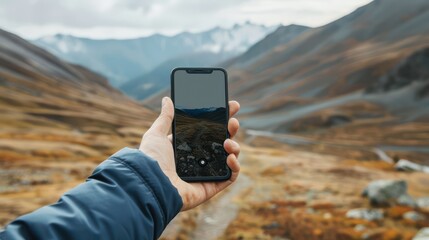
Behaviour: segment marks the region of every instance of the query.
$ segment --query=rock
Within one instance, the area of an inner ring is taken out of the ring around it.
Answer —
[[[397,197],[397,203],[400,205],[414,207],[416,206],[416,203],[412,197],[407,194],[405,194],[401,195],[398,199]]]
[[[420,231],[414,236],[413,240],[429,240],[429,227],[424,228],[420,229]]]
[[[421,197],[423,198],[418,198],[416,201],[416,203],[418,207],[423,209],[428,208],[429,208],[429,197]]]
[[[404,205],[409,206],[415,206],[415,202],[407,193],[407,183],[403,180],[378,180],[372,182],[366,187],[362,193],[362,196],[367,197],[370,201],[371,205],[378,206],[392,206],[396,204]]]
[[[361,208],[357,209],[352,209],[348,211],[347,210],[346,217],[349,218],[360,219],[364,219],[370,221],[383,219],[384,215],[382,210],[378,209],[372,209]]]
[[[366,230],[366,226],[362,224],[357,224],[354,228],[354,230],[358,232],[362,232],[362,231]]]
[[[180,150],[186,151],[188,152],[192,150],[185,141],[184,143],[180,144],[177,148]]]
[[[403,216],[404,219],[410,220],[416,222],[421,221],[425,219],[425,216],[422,214],[415,211],[408,211],[410,212],[406,212]]]
[[[424,172],[429,174],[429,167],[427,166],[422,165],[409,161],[410,160],[400,159],[395,165],[395,169],[399,171],[403,171],[412,172],[417,171]]]

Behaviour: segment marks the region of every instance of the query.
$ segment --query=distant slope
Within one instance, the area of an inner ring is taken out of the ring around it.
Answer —
[[[138,103],[130,99],[109,85],[106,79],[83,67],[64,62],[46,51],[29,43],[16,35],[0,30],[0,210],[0,227],[19,216],[56,201],[60,194],[83,181],[99,163],[118,150],[126,146],[137,146],[143,134],[155,117],[154,113],[148,110]]]
[[[32,42],[46,49],[57,56],[68,61],[85,66],[107,77],[113,86],[119,86],[129,80],[137,77],[149,72],[159,65],[166,61],[191,54],[203,52],[208,52],[217,57],[216,62],[222,61],[229,57],[235,56],[245,51],[249,47],[269,33],[273,31],[276,27],[269,27],[248,23],[241,25],[236,25],[231,28],[227,29],[217,27],[207,31],[196,33],[192,33],[184,32],[174,36],[167,36],[156,34],[151,36],[134,39],[116,40],[95,40],[64,35],[57,35],[38,39]]]
[[[22,118],[28,117],[34,120],[41,120],[71,116],[111,125],[114,132],[116,127],[128,124],[135,126],[134,119],[130,115],[140,115],[149,114],[152,118],[153,114],[109,85],[106,79],[80,66],[70,64],[62,61],[43,50],[10,33],[0,30],[0,57],[1,107],[5,109],[1,112],[7,117],[10,113],[17,113],[22,114]],[[91,124],[71,124],[68,126],[82,131],[87,127],[91,127]],[[59,120],[58,124],[62,124]]]
[[[234,62],[228,67],[231,81],[231,96],[240,100],[242,104],[243,124],[249,128],[268,129],[279,131],[306,131],[311,128],[318,129],[327,128],[324,124],[315,123],[331,119],[326,115],[352,111],[344,109],[353,106],[355,113],[363,111],[362,119],[366,116],[395,116],[396,121],[407,120],[401,111],[408,108],[407,113],[426,114],[426,110],[417,106],[424,106],[427,100],[423,99],[417,104],[414,100],[415,90],[398,90],[376,95],[364,94],[366,89],[413,53],[429,45],[429,5],[429,1],[419,0],[406,1],[396,0],[377,0],[360,8],[348,15],[322,27],[308,30],[289,42],[267,51],[250,64],[244,65]],[[354,118],[360,116],[348,116],[348,123],[352,123]]]
[[[298,36],[311,28],[305,26],[292,24],[287,26],[281,26],[272,33],[268,34],[265,38],[260,41],[256,43],[245,52],[237,57],[232,59],[224,64],[225,66],[236,65],[243,66],[248,65],[257,60],[259,56],[264,55],[268,51],[274,49],[279,46],[287,43],[291,41]]]
[[[409,57],[402,61],[394,68],[386,74],[371,84],[366,90],[367,93],[380,93],[392,91],[400,89],[408,86],[415,83],[420,84],[417,82],[426,82],[419,92],[415,96],[416,98],[429,97],[429,47],[418,51],[414,53]]]

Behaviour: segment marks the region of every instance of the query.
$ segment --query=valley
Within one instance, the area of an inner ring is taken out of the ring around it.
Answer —
[[[99,163],[123,147],[137,147],[141,138],[158,114],[161,97],[169,95],[170,69],[179,65],[200,66],[220,65],[228,70],[230,99],[240,101],[241,109],[237,117],[242,128],[236,137],[242,148],[239,160],[243,169],[238,181],[223,193],[195,209],[180,213],[169,225],[162,236],[162,240],[201,239],[268,239],[282,240],[321,239],[412,239],[422,229],[429,227],[429,27],[429,2],[425,0],[376,0],[328,24],[313,28],[293,24],[276,28],[248,23],[228,29],[216,28],[200,33],[182,33],[171,37],[159,35],[130,40],[93,40],[62,35],[36,40],[36,44],[48,48],[49,52],[11,33],[0,30],[0,227],[19,216],[56,201],[60,195],[83,181]],[[184,131],[197,140],[200,133],[193,126],[198,124],[217,125],[207,112],[204,121],[183,117]],[[196,149],[200,156],[219,147],[212,139],[203,139],[205,146],[183,145],[180,152],[192,161],[189,149]],[[192,54],[183,54],[193,48]]]

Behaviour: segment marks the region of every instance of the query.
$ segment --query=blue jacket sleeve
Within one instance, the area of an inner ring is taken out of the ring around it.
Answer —
[[[0,234],[0,239],[80,239],[157,239],[168,224],[182,208],[182,200],[176,189],[161,170],[157,162],[138,150],[126,148],[113,155],[98,166],[86,181],[63,195],[57,203],[43,207],[33,212],[18,218],[9,224]]]

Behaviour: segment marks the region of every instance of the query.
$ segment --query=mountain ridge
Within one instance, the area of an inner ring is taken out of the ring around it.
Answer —
[[[322,101],[328,101],[337,97],[351,95],[363,90],[372,83],[372,79],[376,79],[414,52],[428,45],[425,39],[429,39],[429,28],[427,24],[420,24],[423,18],[429,20],[429,2],[416,0],[412,4],[396,1],[377,1],[361,7],[352,13],[324,26],[306,31],[293,40],[274,49],[267,49],[264,55],[248,66],[233,65],[229,66],[231,88],[230,92],[243,102],[243,112],[250,115],[255,111],[255,116],[259,115],[258,111],[269,111],[274,108],[273,112],[284,116],[288,115],[288,111],[298,107],[303,108]],[[248,120],[254,123],[266,118],[261,116],[260,120]]]
[[[172,69],[178,65],[171,64],[161,69],[159,74],[155,78],[153,75],[149,74],[144,75],[122,86],[122,89],[129,88],[127,92],[136,98],[143,100],[143,103],[147,106],[154,109],[158,108],[159,102],[162,97],[170,94],[168,90],[170,78],[169,76]],[[292,24],[285,26],[280,26],[273,32],[264,37],[261,41],[258,42],[241,55],[230,59],[215,65],[221,67],[228,68],[230,64],[246,60],[249,55],[259,55],[259,44],[268,40],[269,44],[263,43],[265,45],[275,44],[272,46],[276,46],[279,44],[287,42],[297,37],[301,34],[303,34],[311,28],[299,25]],[[140,87],[137,83],[140,82],[144,84],[153,80],[151,79],[156,79],[157,89],[150,94],[146,94],[147,90]],[[197,61],[191,61],[195,65],[189,64],[179,65],[184,67],[197,65],[200,67],[214,67],[212,65],[201,63],[198,58]],[[284,35],[279,39],[272,39],[280,34]],[[140,93],[144,97],[139,97]]]
[[[149,72],[164,62],[183,55],[201,52],[208,52],[218,55],[219,62],[229,57],[239,54],[268,33],[274,30],[273,26],[268,27],[263,25],[258,25],[250,23],[246,23],[229,28],[213,28],[209,30],[196,33],[184,32],[172,36],[168,36],[157,34],[145,37],[119,40],[115,39],[98,40],[85,38],[80,38],[67,35],[58,35],[37,39],[32,42],[41,47],[45,48],[54,54],[68,61],[89,67],[93,70],[106,76],[112,85],[119,86],[129,80],[137,77]]]

